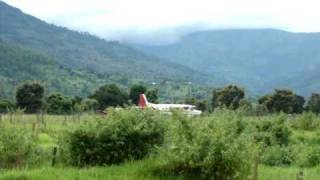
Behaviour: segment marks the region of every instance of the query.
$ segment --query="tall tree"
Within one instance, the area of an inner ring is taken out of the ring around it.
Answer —
[[[11,102],[7,100],[1,99],[0,100],[0,113],[8,112],[7,111],[7,110],[14,107],[14,104]]]
[[[17,88],[16,97],[17,105],[19,108],[23,108],[28,113],[33,113],[38,112],[41,108],[43,104],[44,91],[44,87],[38,83],[25,83]]]
[[[103,110],[108,107],[113,106],[122,106],[128,102],[128,94],[124,91],[121,90],[118,86],[114,84],[109,84],[111,85],[106,85],[101,87],[92,94],[89,98],[96,99],[98,102],[98,108],[102,110]]]
[[[305,101],[303,97],[295,94],[290,90],[282,90],[276,89],[273,94],[269,95],[266,95],[260,98],[258,102],[261,104],[265,105],[270,112],[275,112],[294,113],[300,113],[303,111],[303,107],[305,103]]]
[[[245,95],[244,89],[234,85],[230,85],[222,89],[215,89],[213,92],[212,103],[213,107],[217,107],[219,106],[223,107],[223,106],[228,108],[231,109],[236,109],[239,107],[241,99],[242,99],[246,96]]]
[[[72,107],[73,107],[72,101],[70,98],[66,97],[59,93],[55,93],[46,98],[47,108],[47,112],[53,114],[64,114],[69,113],[72,111]]]
[[[157,103],[158,101],[158,90],[156,89],[151,90],[147,91],[147,92],[146,96],[149,102],[153,103]]]
[[[147,90],[148,89],[144,86],[139,84],[134,84],[136,85],[133,85],[130,89],[129,97],[134,104],[138,105],[140,94],[142,94],[146,92]]]
[[[307,108],[308,110],[318,114],[320,113],[320,94],[318,93],[313,93],[310,98],[307,104]]]

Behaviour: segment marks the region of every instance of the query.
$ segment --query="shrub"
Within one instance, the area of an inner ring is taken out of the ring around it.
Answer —
[[[28,162],[32,160],[35,152],[36,147],[34,143],[34,138],[25,130],[17,127],[1,126],[0,127],[0,168],[7,168],[20,167],[27,164]]]
[[[72,106],[72,101],[67,97],[66,97],[59,93],[55,93],[53,94],[52,94],[46,98],[47,106],[47,112],[50,114],[66,114],[71,112]]]
[[[256,121],[255,130],[254,134],[253,132],[254,139],[258,142],[263,144],[263,146],[268,146],[277,145],[284,146],[288,145],[291,132],[287,125],[285,121],[287,116],[283,115],[280,115],[276,116],[272,117],[274,118],[262,119],[260,121]]]
[[[288,147],[275,146],[271,146],[266,148],[261,157],[261,162],[264,164],[272,166],[291,165],[294,160],[293,154]]]
[[[301,167],[313,167],[319,165],[320,165],[320,147],[319,145],[309,146],[311,145],[301,144],[297,144],[293,146],[293,152],[295,159],[295,164]]]
[[[205,179],[247,179],[250,174],[250,169],[252,162],[252,155],[253,147],[250,139],[242,134],[239,134],[238,117],[236,113],[229,112],[218,112],[213,116],[196,119],[180,115],[181,114],[174,114],[172,118],[172,122],[166,138],[165,146],[159,148],[158,153],[163,162],[159,169],[163,171],[191,176],[196,176]]]
[[[296,118],[292,122],[292,126],[297,129],[304,130],[314,130],[320,127],[320,121],[315,114],[314,114],[310,112],[306,112]]]
[[[0,98],[0,113],[6,113],[9,109],[13,109],[14,108],[14,104],[7,100],[1,100]]]
[[[106,118],[98,119],[95,123],[87,125],[70,133],[67,139],[68,147],[72,162],[71,163],[78,166],[91,165],[116,164],[129,160],[141,159],[150,153],[154,146],[162,144],[164,131],[164,125],[162,122],[161,115],[150,110],[131,109],[123,110],[108,109],[108,114]]]

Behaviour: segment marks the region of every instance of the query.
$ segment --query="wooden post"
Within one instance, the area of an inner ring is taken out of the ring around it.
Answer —
[[[32,130],[34,136],[36,133],[36,123],[32,123]]]
[[[67,117],[64,113],[64,118],[63,125],[67,125]]]
[[[10,110],[9,115],[10,119],[10,123],[13,123],[13,114]]]
[[[252,180],[258,180],[258,171],[259,161],[259,157],[258,154],[255,158],[254,163],[253,176]]]
[[[56,161],[57,147],[53,147],[53,154],[52,163],[52,167],[55,166],[56,162]]]

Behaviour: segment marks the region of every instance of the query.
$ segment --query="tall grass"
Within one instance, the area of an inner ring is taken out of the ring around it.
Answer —
[[[69,131],[76,131],[98,119],[105,124],[122,123],[121,127],[127,129],[133,127],[138,128],[133,130],[142,131],[143,127],[149,129],[150,126],[142,126],[147,122],[138,110],[134,112],[123,110],[125,112],[117,112],[110,118],[95,114],[82,114],[79,119],[77,116],[39,115],[29,115],[18,112],[13,112],[2,116],[0,120],[0,127],[7,131],[0,131],[0,136],[12,131],[12,136],[23,137],[16,139],[24,142],[12,141],[16,146],[20,147],[28,141],[35,145],[36,153],[26,154],[26,160],[12,169],[8,167],[4,170],[0,170],[0,179],[177,179],[192,178],[198,171],[205,178],[214,177],[213,172],[222,172],[218,167],[225,169],[231,168],[230,174],[234,172],[246,176],[238,179],[249,179],[252,174],[253,159],[258,152],[261,159],[258,172],[259,179],[295,179],[297,173],[303,168],[305,179],[320,179],[319,167],[320,161],[320,128],[317,124],[320,120],[318,116],[312,114],[292,115],[272,115],[256,117],[252,116],[247,116],[240,112],[235,112],[219,110],[212,114],[201,117],[186,117],[178,113],[173,116],[159,115],[156,119],[163,122],[165,126],[165,142],[151,153],[152,157],[139,161],[128,162],[117,166],[82,168],[71,167],[63,160],[55,167],[50,167],[53,147],[58,147],[58,154],[63,152],[59,142],[59,137]],[[20,129],[23,133],[19,135],[14,131]],[[143,119],[143,123],[139,125],[139,119]],[[259,151],[255,151],[257,147],[261,147]],[[223,162],[228,164],[225,168]],[[131,122],[133,126],[127,126]],[[115,129],[119,126],[111,126]],[[3,139],[0,143],[4,144]],[[32,159],[37,161],[27,160]]]

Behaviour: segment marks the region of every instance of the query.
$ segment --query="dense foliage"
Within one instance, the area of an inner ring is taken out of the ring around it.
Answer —
[[[40,84],[36,82],[34,83],[26,83],[22,85],[17,88],[16,98],[17,104],[18,107],[25,110],[25,112],[32,113],[39,112],[42,107],[43,103],[44,93],[44,87]]]
[[[237,87],[239,86],[230,85],[222,89],[217,89],[213,90],[212,101],[212,106],[213,108],[220,107],[224,107],[235,110],[235,109],[239,108],[240,104],[240,102],[245,96],[245,94],[244,89]]]
[[[97,100],[98,104],[98,108],[102,110],[106,109],[107,107],[114,106],[122,106],[128,103],[128,94],[124,91],[119,88],[116,84],[109,84],[111,85],[106,85],[101,87],[97,90],[91,95],[90,94],[90,98],[95,99]]]
[[[73,108],[71,99],[68,99],[70,98],[64,96],[59,93],[56,93],[52,94],[46,98],[46,109],[49,114],[64,114],[69,113],[71,112]]]
[[[35,142],[35,138],[32,137],[30,133],[25,129],[12,126],[9,126],[5,127],[1,125],[0,126],[0,168],[11,168],[20,167],[25,165],[33,160],[35,153],[36,146]]]
[[[4,100],[0,99],[0,113],[5,113],[9,110],[14,108],[14,104],[11,102],[7,100]]]
[[[320,112],[320,94],[318,93],[313,93],[310,98],[307,104],[307,108],[308,110],[313,112],[314,113],[319,114]]]
[[[210,116],[203,118],[190,118],[176,114],[171,117],[170,128],[167,135],[165,147],[159,149],[160,157],[163,161],[162,170],[190,176],[205,179],[214,179],[218,180],[223,179],[249,179],[254,149],[253,142],[250,138],[241,133],[241,115],[230,111],[219,111],[214,116]]]
[[[164,126],[161,115],[150,110],[129,109],[125,110],[120,110],[108,109],[108,115],[106,118],[102,118],[81,128],[74,131],[66,138],[68,150],[70,153],[70,157],[71,163],[78,166],[110,164],[116,164],[131,160],[141,159],[148,155],[154,146],[163,144]]]
[[[146,96],[149,102],[154,103],[158,103],[158,98],[159,100],[158,93],[158,89],[150,89],[152,90],[148,90],[146,94]]]
[[[259,99],[259,104],[262,104],[266,106],[270,112],[276,112],[295,113],[300,113],[304,110],[304,106],[305,102],[304,97],[295,94],[290,90],[282,90],[276,89],[273,94],[264,96]]]

